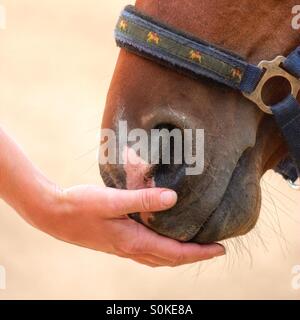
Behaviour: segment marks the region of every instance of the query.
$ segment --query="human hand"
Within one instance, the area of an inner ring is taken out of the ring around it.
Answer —
[[[159,235],[142,225],[128,218],[126,214],[138,212],[153,212],[167,209],[176,203],[177,197],[175,192],[164,189],[148,189],[132,191],[103,188],[96,186],[78,186],[60,191],[58,210],[47,213],[39,224],[39,228],[55,237],[70,243],[127,258],[152,267],[165,266],[176,266],[208,259],[224,254],[224,249],[220,244],[203,245],[179,242]]]

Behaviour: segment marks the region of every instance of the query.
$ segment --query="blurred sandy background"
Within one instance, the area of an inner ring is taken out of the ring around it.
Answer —
[[[0,0],[0,4],[5,6],[7,13],[7,29],[0,31],[0,122],[6,129],[23,147],[32,160],[52,179],[64,186],[82,183],[101,183],[96,160],[98,140],[98,130],[108,87],[118,52],[113,39],[113,29],[120,10],[126,3],[134,1],[122,0],[105,1],[95,0]],[[164,299],[208,299],[241,298],[258,299],[267,298],[300,299],[300,290],[292,290],[292,267],[300,262],[300,197],[298,193],[289,189],[279,176],[273,173],[265,177],[263,185],[265,198],[261,217],[256,230],[241,240],[229,241],[228,257],[204,263],[172,269],[150,269],[122,259],[80,248],[60,242],[34,229],[22,221],[15,212],[4,203],[0,201],[0,264],[7,269],[7,290],[0,290],[0,299]]]

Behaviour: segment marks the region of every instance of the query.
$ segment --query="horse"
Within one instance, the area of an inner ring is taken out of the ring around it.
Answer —
[[[164,128],[168,130],[190,128],[194,129],[203,128],[205,133],[205,156],[204,169],[201,175],[185,175],[179,165],[172,163],[168,165],[159,163],[153,166],[129,167],[123,164],[100,164],[100,171],[104,182],[108,187],[135,189],[151,186],[173,188],[178,194],[178,201],[176,206],[166,212],[153,215],[149,213],[137,213],[132,217],[162,235],[185,242],[209,243],[243,235],[249,232],[255,225],[258,219],[261,207],[261,197],[260,180],[267,170],[275,168],[278,163],[288,155],[287,146],[275,122],[274,118],[258,109],[256,105],[236,91],[207,79],[193,79],[121,48],[108,94],[101,127],[117,130],[118,122],[126,119],[129,128],[142,128],[148,131],[154,128]],[[135,7],[141,12],[177,29],[193,35],[207,42],[235,53],[256,65],[262,60],[270,60],[279,55],[288,55],[299,43],[300,37],[298,32],[292,29],[292,8],[296,4],[294,0],[279,1],[275,0],[186,0],[137,0]],[[281,79],[270,81],[264,90],[264,99],[270,103],[278,101],[287,95],[290,89],[289,84]],[[202,59],[195,51],[192,58]],[[155,34],[150,36],[153,41],[158,41]]]

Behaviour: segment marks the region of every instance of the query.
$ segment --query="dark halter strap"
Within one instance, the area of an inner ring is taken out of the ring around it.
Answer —
[[[276,171],[281,173],[283,177],[294,182],[298,179],[300,169],[300,106],[296,99],[300,86],[300,46],[286,58],[278,57],[272,62],[263,61],[260,65],[256,66],[248,63],[242,58],[237,55],[205,42],[191,35],[166,25],[138,11],[132,6],[127,6],[121,14],[115,30],[115,38],[118,46],[125,48],[134,53],[176,70],[196,79],[205,77],[240,91],[249,99],[255,102],[263,111],[273,115],[288,145],[291,157],[280,163]],[[278,75],[286,78],[291,83],[292,93],[285,99],[272,107],[264,105],[261,95],[261,90],[265,82],[272,77]]]

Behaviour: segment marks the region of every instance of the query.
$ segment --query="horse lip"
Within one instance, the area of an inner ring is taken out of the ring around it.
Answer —
[[[239,160],[238,161],[235,168],[232,173],[225,191],[218,204],[214,210],[209,214],[205,222],[200,226],[199,230],[195,235],[193,239],[191,239],[191,242],[204,243],[202,244],[208,243],[212,243],[216,241],[220,241],[224,239],[223,238],[221,239],[217,238],[220,234],[220,229],[216,230],[217,231],[212,230],[213,238],[212,240],[210,235],[209,239],[202,239],[201,239],[202,234],[205,232],[207,232],[207,228],[206,228],[213,219],[218,212],[219,209],[226,198],[227,192],[232,185],[233,181],[233,178],[242,167],[243,169],[243,161],[247,159],[249,154],[248,155],[249,148],[247,148],[243,153]],[[226,238],[230,236],[234,236],[229,234]],[[217,237],[213,236],[217,234]],[[198,237],[199,238],[202,240],[199,241]]]
[[[194,240],[196,239],[196,238],[200,236],[201,236],[201,234],[205,229],[205,228],[209,223],[213,217],[217,210],[216,208],[207,218],[204,222],[199,228],[198,231],[193,237],[190,241],[191,242],[199,242]],[[212,243],[217,240],[214,240],[210,241],[206,241],[208,242],[204,241],[200,243]]]

